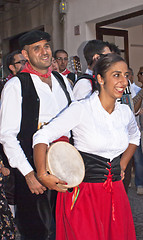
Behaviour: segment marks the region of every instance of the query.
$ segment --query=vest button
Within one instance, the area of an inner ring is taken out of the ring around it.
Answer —
[[[37,98],[37,102],[41,101],[39,100],[41,99]]]

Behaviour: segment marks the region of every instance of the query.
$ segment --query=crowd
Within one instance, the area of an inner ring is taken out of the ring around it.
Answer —
[[[127,195],[128,187],[130,183],[132,163],[134,160],[135,170],[135,182],[137,189],[137,194],[143,194],[143,88],[143,67],[139,67],[138,80],[141,84],[139,88],[134,82],[134,73],[121,56],[119,48],[115,45],[99,40],[90,40],[85,46],[83,51],[87,64],[87,70],[80,77],[68,69],[68,53],[63,49],[58,49],[53,54],[50,45],[51,38],[49,33],[35,30],[26,33],[19,38],[20,49],[7,55],[6,64],[10,74],[6,79],[6,83],[1,92],[0,127],[0,136],[1,150],[0,154],[2,159],[0,173],[4,177],[4,164],[10,171],[11,187],[5,181],[1,186],[1,196],[4,196],[3,211],[0,215],[1,221],[0,230],[2,239],[15,239],[15,224],[20,234],[22,240],[75,240],[83,240],[94,239],[103,240],[136,239],[132,215]],[[71,211],[71,206],[76,189],[60,188],[58,184],[66,186],[66,182],[47,172],[45,160],[48,148],[53,142],[62,141],[69,142],[71,138],[76,149],[81,153],[85,166],[85,176],[82,183],[78,185],[79,195]],[[8,221],[5,225],[3,215],[7,217]]]

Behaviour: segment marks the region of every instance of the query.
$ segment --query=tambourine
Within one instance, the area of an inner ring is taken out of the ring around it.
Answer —
[[[66,142],[59,141],[59,142],[54,143],[49,147],[46,158],[46,168],[50,173],[54,175],[61,180],[65,181],[68,185],[60,185],[59,183],[59,187],[63,187],[72,188],[79,185],[83,180],[85,175],[85,168],[83,160],[80,154],[76,148],[72,145]]]

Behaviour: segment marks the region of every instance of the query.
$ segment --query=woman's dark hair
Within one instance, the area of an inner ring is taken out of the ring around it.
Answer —
[[[96,77],[99,73],[104,79],[106,73],[112,65],[118,62],[122,61],[126,63],[126,61],[119,55],[115,53],[111,53],[103,55],[102,55],[97,62],[95,66],[96,72]]]

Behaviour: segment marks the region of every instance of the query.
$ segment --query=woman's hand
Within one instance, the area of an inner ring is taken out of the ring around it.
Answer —
[[[67,191],[66,182],[59,179],[55,176],[51,174],[45,173],[39,176],[37,176],[38,179],[43,185],[51,190],[55,190],[59,192],[65,192]]]

